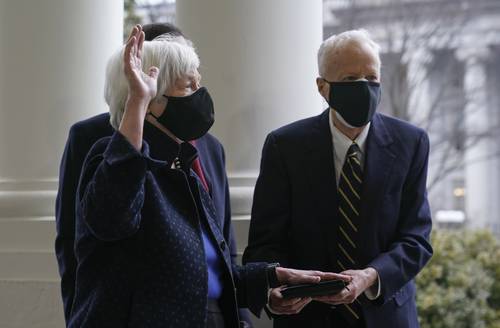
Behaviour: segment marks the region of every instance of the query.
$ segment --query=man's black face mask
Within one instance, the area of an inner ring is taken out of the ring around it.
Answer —
[[[361,127],[367,124],[371,121],[375,113],[381,98],[381,87],[379,82],[364,81],[334,82],[325,81],[330,85],[329,99],[328,104],[350,125],[356,127]]]

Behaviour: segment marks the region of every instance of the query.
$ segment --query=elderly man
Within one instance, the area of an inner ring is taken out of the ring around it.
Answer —
[[[263,149],[261,169],[255,190],[248,246],[244,255],[244,261],[273,261],[288,266],[340,272],[351,277],[349,285],[338,294],[317,298],[297,315],[287,316],[275,316],[275,327],[379,327],[390,328],[419,327],[415,302],[415,277],[431,257],[432,248],[429,242],[431,219],[426,190],[426,180],[429,146],[428,137],[424,131],[407,123],[375,112],[381,97],[379,47],[364,30],[353,30],[331,37],[323,42],[318,53],[319,76],[316,80],[319,93],[329,103],[329,108],[319,115],[290,124],[269,134]],[[270,294],[269,310],[276,313],[275,301],[280,299],[279,289]]]

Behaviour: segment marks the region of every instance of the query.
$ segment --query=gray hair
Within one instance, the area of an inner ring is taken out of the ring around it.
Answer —
[[[360,45],[366,45],[372,49],[375,53],[380,64],[380,46],[374,41],[366,30],[362,29],[357,30],[352,30],[346,31],[337,35],[334,35],[323,41],[318,51],[318,70],[319,76],[324,77],[326,72],[327,61],[344,49],[348,45],[354,43]]]
[[[170,32],[162,34],[161,34],[155,37],[152,41],[163,41],[176,42],[190,47],[194,47],[192,42],[184,37],[180,35],[173,34]]]
[[[159,71],[157,85],[157,91],[155,99],[160,99],[166,90],[175,83],[176,80],[197,70],[200,64],[199,58],[191,43],[182,37],[178,36],[170,36],[156,40],[144,42],[142,56],[142,68],[145,73],[152,66],[158,67]],[[124,58],[123,60],[124,46],[121,49],[112,55],[107,64],[105,80],[104,96],[110,112],[110,123],[117,130],[124,114],[126,100],[128,95],[128,85],[124,70]]]

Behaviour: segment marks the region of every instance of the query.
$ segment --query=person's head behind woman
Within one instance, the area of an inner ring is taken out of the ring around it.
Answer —
[[[200,79],[198,69],[200,62],[195,50],[190,42],[181,36],[168,34],[164,34],[149,42],[145,40],[142,53],[142,67],[145,72],[149,67],[154,66],[158,67],[159,71],[156,97],[152,100],[161,103],[165,101],[163,94],[171,94],[181,96],[188,95],[193,92],[198,88]],[[123,115],[128,94],[128,86],[123,67],[123,48],[111,56],[108,62],[106,71],[104,95],[110,111],[110,123],[116,129],[118,129]]]

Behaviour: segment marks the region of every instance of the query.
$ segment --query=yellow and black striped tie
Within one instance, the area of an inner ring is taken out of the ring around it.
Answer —
[[[339,215],[337,237],[337,257],[336,262],[337,268],[340,272],[346,270],[358,268],[358,247],[357,249],[359,219],[360,215],[363,174],[362,167],[359,159],[360,150],[357,144],[353,143],[348,149],[346,157],[341,173],[338,185],[338,205]],[[361,309],[359,301],[357,300],[351,304],[344,304],[338,308],[346,320],[354,325],[361,317]]]

